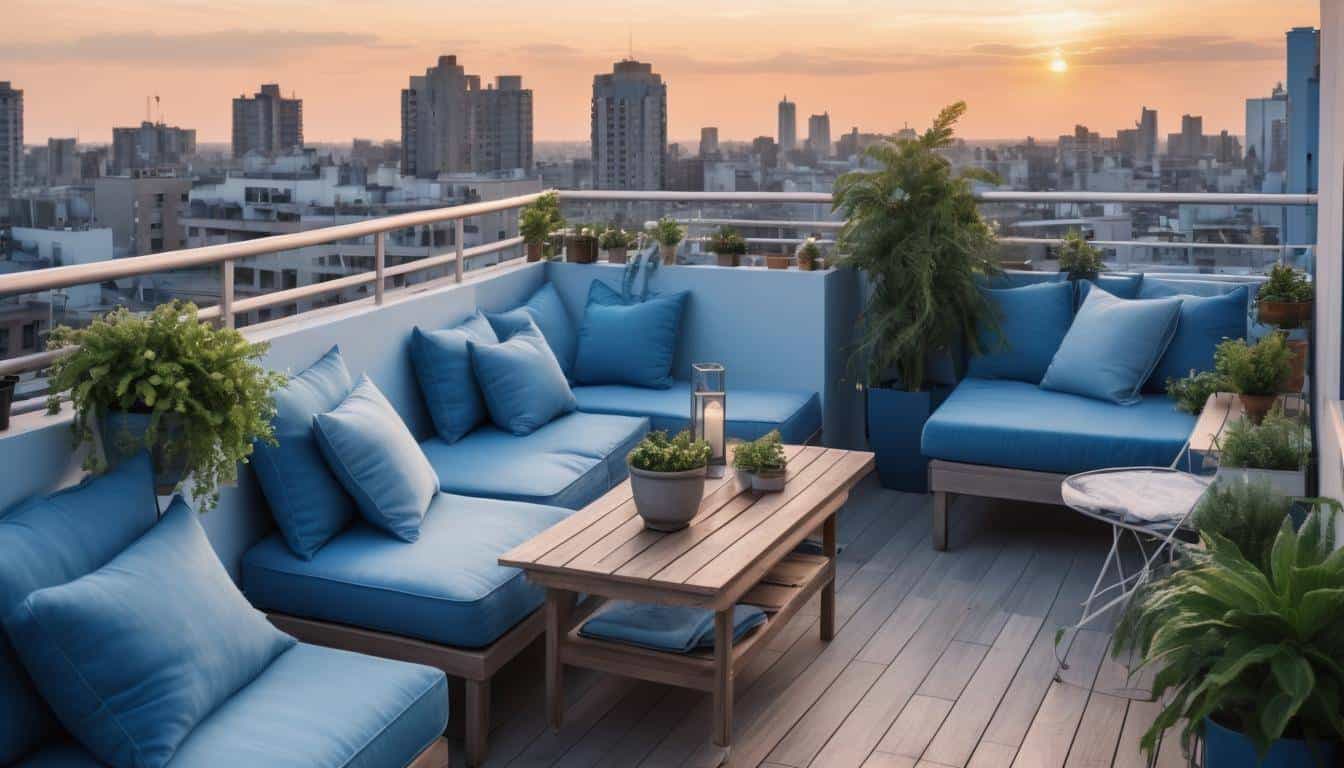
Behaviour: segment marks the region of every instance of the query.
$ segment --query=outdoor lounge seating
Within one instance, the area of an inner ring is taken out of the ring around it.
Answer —
[[[726,434],[731,439],[754,440],[773,430],[779,430],[784,443],[803,444],[819,438],[822,426],[820,399],[816,393],[799,390],[759,390],[734,387],[727,400]],[[649,389],[618,385],[575,386],[574,393],[582,412],[649,417],[652,429],[674,433],[688,427],[690,382],[677,381],[668,389]]]

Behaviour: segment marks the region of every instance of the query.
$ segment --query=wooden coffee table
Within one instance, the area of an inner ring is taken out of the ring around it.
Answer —
[[[714,743],[727,748],[731,738],[734,676],[814,594],[820,592],[820,636],[829,642],[835,630],[835,591],[836,515],[854,485],[874,468],[872,453],[789,445],[788,482],[784,491],[755,495],[731,468],[723,478],[708,478],[700,511],[687,529],[669,534],[645,529],[635,509],[628,480],[563,521],[503,555],[498,562],[524,570],[528,578],[546,588],[547,711],[553,728],[563,721],[563,666],[571,665],[714,693]],[[715,611],[714,648],[710,651],[676,654],[581,637],[577,628],[607,599],[705,607]],[[732,609],[738,602],[762,606],[768,613],[767,622],[734,645]],[[822,538],[822,555],[795,553],[800,542],[820,527]],[[576,607],[580,593],[589,597]]]

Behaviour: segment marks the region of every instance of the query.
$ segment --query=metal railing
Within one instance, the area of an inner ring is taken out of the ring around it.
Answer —
[[[375,306],[385,302],[387,280],[453,264],[455,281],[462,282],[466,260],[519,247],[523,239],[513,237],[469,248],[464,247],[464,221],[472,217],[518,209],[543,195],[539,192],[501,199],[393,215],[316,229],[150,255],[0,275],[0,296],[33,293],[176,270],[216,267],[221,268],[219,305],[200,310],[201,319],[215,319],[232,328],[240,314],[271,308],[373,283]],[[233,264],[240,259],[373,236],[373,270],[244,298],[235,297]],[[1128,193],[984,191],[976,195],[981,202],[1185,204],[1247,206],[1315,206],[1317,197],[1308,194]],[[559,190],[561,202],[788,204],[831,205],[830,193],[802,192],[712,192]],[[392,266],[386,264],[386,236],[389,232],[450,221],[456,225],[452,251]],[[698,225],[790,227],[807,230],[837,230],[843,223],[832,220],[772,220],[693,218],[686,221]],[[0,375],[44,369],[60,352],[39,352],[0,361]],[[1171,244],[1142,241],[1106,241],[1102,244],[1166,247]],[[801,243],[801,238],[750,238],[764,244]],[[1047,244],[1059,241],[1049,238],[1001,238],[1006,243],[1022,241]],[[1177,246],[1217,247],[1221,244],[1181,244]],[[1249,250],[1257,246],[1229,246]]]

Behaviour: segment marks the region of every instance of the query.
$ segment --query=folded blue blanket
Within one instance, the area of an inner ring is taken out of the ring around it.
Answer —
[[[581,626],[579,632],[582,637],[623,643],[661,651],[684,653],[703,648],[714,648],[714,613],[708,609],[680,606],[668,606],[614,600]],[[734,639],[739,639],[766,620],[766,613],[757,606],[737,605],[733,609]]]

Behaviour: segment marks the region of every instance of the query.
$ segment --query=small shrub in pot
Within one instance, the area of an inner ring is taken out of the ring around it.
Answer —
[[[784,452],[780,433],[777,429],[754,441],[736,445],[733,456],[733,465],[739,472],[748,473],[753,490],[760,491],[778,491],[784,488],[786,481],[787,458]]]
[[[719,266],[728,267],[735,267],[740,265],[742,256],[747,253],[747,244],[745,240],[735,229],[725,226],[716,231],[711,237],[708,244],[710,250],[716,254]]]
[[[1260,423],[1273,405],[1291,371],[1291,352],[1282,333],[1269,333],[1252,346],[1242,339],[1230,339],[1220,343],[1215,352],[1215,370],[1225,378],[1236,393],[1248,417],[1255,423]]]
[[[684,430],[670,439],[665,431],[654,431],[642,440],[627,457],[631,478],[632,491],[637,511],[644,520],[646,528],[669,532],[685,528],[698,511],[703,495],[707,464],[711,451],[708,442],[693,439],[689,431]]]

